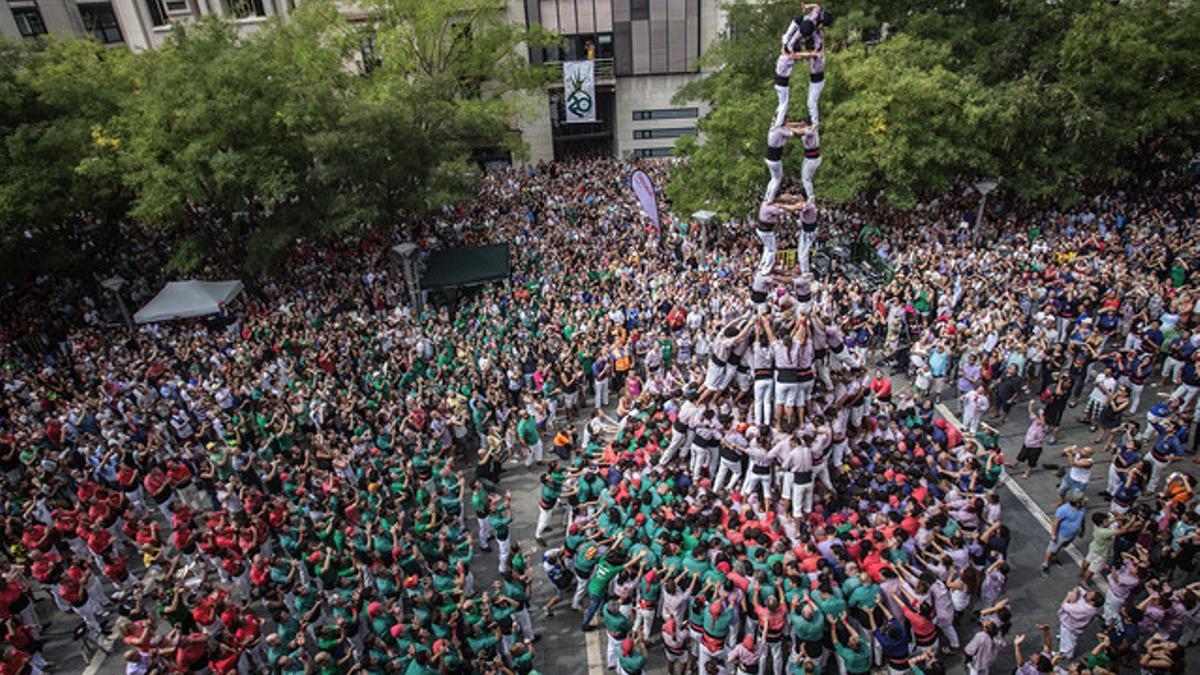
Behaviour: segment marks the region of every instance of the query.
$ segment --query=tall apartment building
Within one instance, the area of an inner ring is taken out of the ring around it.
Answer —
[[[699,76],[699,56],[723,29],[724,19],[718,0],[497,0],[507,20],[525,25],[539,23],[563,36],[561,47],[529,49],[528,58],[536,65],[561,66],[562,61],[594,59],[597,122],[566,124],[561,82],[535,94],[532,108],[522,114],[519,125],[533,162],[584,153],[639,157],[669,156],[676,138],[697,133],[698,118],[707,111],[700,103],[673,104],[671,100],[678,88]],[[91,35],[103,43],[138,50],[157,47],[169,36],[171,24],[213,14],[230,16],[244,32],[252,31],[270,16],[287,16],[295,7],[296,0],[2,0],[8,11],[0,10],[0,35],[34,39],[44,34]]]

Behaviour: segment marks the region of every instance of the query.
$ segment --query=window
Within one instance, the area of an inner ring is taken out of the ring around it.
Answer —
[[[650,0],[630,0],[630,19],[634,21],[641,20],[649,20],[649,4]]]
[[[588,46],[591,42],[594,59],[613,59],[613,37],[611,33],[586,33],[561,36],[560,43],[543,48],[543,57],[545,62],[569,61],[587,59],[589,52]]]
[[[168,23],[168,15],[190,13],[190,7],[187,0],[146,0],[150,21],[153,26],[162,26]]]
[[[697,118],[699,115],[699,110],[695,107],[679,108],[648,110],[634,110],[631,118],[635,121],[647,120]]]
[[[38,7],[33,6],[27,7],[13,7],[11,10],[21,36],[26,37],[34,37],[48,33]]]
[[[227,0],[227,5],[228,13],[239,19],[267,16],[262,0]],[[166,0],[169,6],[173,0]]]
[[[111,4],[105,3],[101,4],[79,4],[78,8],[85,30],[95,36],[101,43],[108,44],[123,42],[123,38]]]
[[[363,74],[370,74],[381,62],[376,51],[376,35],[373,31],[362,36],[360,42],[360,48],[362,59],[362,64]]]
[[[166,19],[165,14],[158,0],[147,0],[147,7],[151,24],[154,26],[162,26],[166,24]]]
[[[634,130],[633,135],[633,139],[642,139],[675,138],[685,136],[696,135],[697,131],[696,127],[684,127],[680,128],[666,128],[639,130]]]
[[[672,147],[655,147],[653,148],[646,148],[634,149],[632,153],[632,157],[639,159],[643,158],[666,157],[671,156],[675,153]]]

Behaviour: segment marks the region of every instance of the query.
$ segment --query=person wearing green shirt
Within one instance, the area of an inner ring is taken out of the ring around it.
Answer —
[[[498,505],[489,517],[490,524],[497,542],[499,563],[498,570],[501,574],[509,569],[509,556],[511,543],[510,536],[510,527],[512,523],[511,509],[511,493],[506,493],[504,500]]]
[[[860,639],[856,631],[850,629],[844,620],[831,631],[834,648],[841,660],[847,675],[865,675],[871,671],[871,650],[869,644]],[[842,627],[846,628],[844,633]]]
[[[489,517],[491,513],[491,494],[483,485],[481,481],[476,480],[473,486],[471,501],[478,527],[478,538],[479,550],[486,553],[491,551],[490,543],[491,533],[491,525]]]
[[[604,557],[599,562],[590,576],[587,586],[589,598],[589,604],[584,614],[581,628],[585,631],[591,630],[591,622],[596,613],[601,609],[605,602],[609,583],[620,571],[640,561],[641,556],[627,557],[619,545],[622,537],[618,536],[612,547]]]
[[[1112,556],[1112,553],[1115,531],[1110,522],[1110,514],[1103,512],[1092,515],[1093,527],[1092,531],[1093,537],[1090,543],[1084,565],[1083,580],[1085,586],[1089,584],[1096,573],[1105,571]]]
[[[604,604],[603,619],[607,635],[606,664],[609,668],[615,669],[618,664],[619,656],[621,652],[621,644],[632,630],[633,624],[620,610],[619,604],[613,600]]]
[[[626,675],[641,675],[645,668],[647,660],[647,652],[644,640],[634,640],[627,638],[621,643],[621,655],[618,659],[619,670]]]
[[[541,495],[539,501],[539,513],[535,529],[535,539],[542,547],[546,547],[546,543],[542,536],[550,524],[554,509],[557,504],[562,493],[562,489],[565,478],[563,473],[559,468],[557,462],[551,461],[548,470],[541,478]]]
[[[543,457],[543,446],[535,418],[527,411],[523,411],[517,426],[517,435],[524,454],[524,463],[527,468],[532,466],[535,462],[541,464]]]
[[[574,571],[577,580],[576,587],[572,601],[572,608],[579,612],[582,608],[582,602],[587,592],[589,579],[594,572],[596,566],[602,555],[600,544],[590,539],[585,539],[579,545],[572,559]]]

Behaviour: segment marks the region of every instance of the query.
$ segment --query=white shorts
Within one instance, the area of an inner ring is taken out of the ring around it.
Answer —
[[[665,660],[670,663],[684,663],[688,661],[689,655],[686,650],[682,653],[678,654],[674,654],[668,650],[664,650],[665,656]]]
[[[1095,574],[1101,574],[1108,566],[1108,561],[1101,556],[1089,553],[1085,559],[1085,564],[1088,570],[1089,570]]]
[[[776,381],[774,387],[774,401],[777,405],[781,405],[789,407],[794,407],[798,405],[798,401],[800,397],[800,382],[787,383]]]
[[[727,383],[725,375],[727,367],[718,365],[710,359],[707,368],[705,378],[703,383],[703,387],[710,390],[719,391],[724,388]]]

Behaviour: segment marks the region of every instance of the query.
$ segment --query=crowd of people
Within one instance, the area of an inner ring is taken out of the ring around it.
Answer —
[[[128,673],[532,673],[541,616],[573,608],[582,631],[601,630],[605,664],[623,675],[638,675],[661,657],[669,674],[941,673],[952,663],[982,675],[1010,648],[1020,673],[1184,672],[1185,652],[1200,630],[1199,513],[1190,465],[1200,416],[1200,297],[1195,178],[1164,171],[1127,192],[1103,193],[1061,212],[1005,200],[985,239],[972,227],[973,197],[957,189],[903,213],[869,200],[817,212],[807,167],[803,197],[770,194],[757,219],[735,222],[718,242],[672,218],[652,228],[625,187],[628,164],[599,158],[488,173],[477,197],[420,227],[421,249],[505,241],[513,243],[513,278],[420,312],[388,260],[389,238],[376,235],[347,246],[297,246],[281,277],[254,286],[240,304],[211,319],[113,328],[101,291],[82,284],[35,284],[9,305],[0,376],[0,544],[0,674],[51,671],[42,647],[48,615],[75,615],[93,637],[116,634]],[[1081,580],[1027,650],[1005,595],[1013,537],[1002,516],[999,484],[1048,470],[1040,459],[1068,424],[1095,427],[1091,445],[1068,448],[1043,573],[1092,525]],[[878,286],[834,268],[818,279],[807,264],[817,237],[864,237],[893,274]],[[814,134],[824,63],[818,42],[829,14],[814,5],[785,34],[784,58],[810,60],[809,119],[792,130]],[[1015,410],[1031,419],[1021,447],[1000,447],[998,429]],[[515,537],[514,501],[537,499],[534,540]],[[1086,513],[1089,479],[1106,470],[1108,509]],[[514,471],[539,475],[539,493],[511,495],[503,483]],[[776,263],[775,233],[806,251],[794,269]],[[536,595],[533,575],[545,572],[553,591]],[[1087,654],[1076,647],[1094,628],[1101,637]],[[962,426],[937,411],[941,402],[961,414]],[[661,186],[665,166],[643,166]]]

